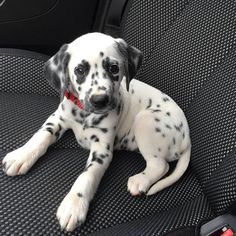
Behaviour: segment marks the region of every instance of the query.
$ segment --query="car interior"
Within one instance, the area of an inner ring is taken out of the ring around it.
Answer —
[[[60,46],[88,32],[101,32],[116,37],[123,38],[126,42],[142,51],[143,55],[142,64],[135,78],[159,89],[174,99],[184,112],[189,123],[192,146],[190,165],[181,179],[170,187],[152,196],[144,196],[132,197],[127,190],[127,179],[145,168],[145,163],[140,153],[128,151],[115,151],[113,159],[101,182],[89,209],[88,215],[85,223],[69,233],[62,231],[56,218],[56,210],[78,176],[84,169],[89,151],[81,148],[70,130],[41,157],[26,175],[10,177],[0,171],[0,236],[61,235],[139,236],[160,235],[176,236],[189,235],[236,235],[236,2],[232,0],[225,1],[213,0],[89,0],[85,1],[79,0],[64,1],[60,0],[24,0],[18,1],[0,0],[0,155],[1,161],[7,153],[25,144],[40,127],[50,114],[55,111],[60,101],[59,94],[46,81],[43,68],[46,61],[59,50]],[[172,163],[170,173],[177,164]]]

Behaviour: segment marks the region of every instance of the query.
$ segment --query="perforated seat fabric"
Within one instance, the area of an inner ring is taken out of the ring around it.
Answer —
[[[147,1],[133,0],[128,4],[122,24],[121,35],[130,44],[139,47],[144,53],[144,61],[137,78],[160,89],[173,97],[185,111],[190,127],[192,146],[191,164],[184,176],[173,186],[153,196],[132,198],[126,190],[126,184],[128,177],[142,170],[145,164],[141,156],[133,152],[115,152],[113,160],[102,181],[90,208],[86,223],[72,233],[66,234],[60,231],[55,215],[58,206],[85,165],[89,151],[81,149],[75,141],[73,134],[69,132],[38,161],[27,175],[13,178],[4,175],[1,170],[0,175],[0,235],[143,235],[163,235],[179,229],[191,229],[185,233],[190,236],[199,222],[216,216],[229,210],[236,203],[236,137],[236,32],[236,1],[161,1],[151,0]],[[57,93],[51,89],[43,77],[42,69],[44,62],[49,57],[39,54],[16,50],[8,50],[2,49],[0,53],[0,157],[3,158],[6,153],[22,145],[42,124],[47,117],[57,108],[59,101]]]

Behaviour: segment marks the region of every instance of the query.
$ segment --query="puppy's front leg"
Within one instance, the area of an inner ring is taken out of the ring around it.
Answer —
[[[108,148],[107,144],[93,143],[91,146],[90,153],[88,161],[87,166],[84,171],[77,179],[73,185],[70,191],[63,200],[57,211],[57,217],[60,223],[62,229],[64,229],[67,231],[71,231],[75,229],[77,225],[81,225],[85,221],[89,206],[90,201],[91,201],[104,174],[112,159],[112,152],[110,148]]]
[[[3,170],[7,175],[12,176],[18,175],[25,174],[40,157],[46,152],[48,147],[53,143],[58,140],[66,129],[65,123],[60,115],[60,111],[58,109],[54,114],[50,116],[38,132],[35,133],[26,144],[19,148],[7,154],[4,158],[2,162]]]

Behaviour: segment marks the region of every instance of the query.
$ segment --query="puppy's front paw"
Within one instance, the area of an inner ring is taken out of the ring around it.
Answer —
[[[24,149],[23,148],[19,148],[7,154],[2,161],[2,166],[3,170],[7,175],[12,176],[24,174],[31,168],[34,163],[34,159],[35,155],[32,151],[32,153],[28,152]]]
[[[140,173],[133,176],[128,179],[128,185],[127,183],[128,190],[131,194],[131,195],[135,196],[139,195],[143,193],[146,193],[147,191],[150,187],[152,183],[151,182],[148,177],[144,174],[142,173]]]
[[[59,221],[62,230],[71,231],[72,231],[78,226],[85,222],[89,206],[89,201],[87,201],[85,197],[80,193],[73,193],[69,192],[63,200],[58,209],[57,213],[57,217]]]

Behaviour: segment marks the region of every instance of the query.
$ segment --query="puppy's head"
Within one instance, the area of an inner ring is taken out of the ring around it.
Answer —
[[[141,52],[137,49],[128,45],[123,39],[115,39],[107,35],[99,33],[89,33],[78,38],[70,44],[63,45],[57,54],[52,57],[45,65],[45,71],[46,77],[50,84],[56,89],[61,92],[62,97],[65,91],[69,90],[77,96],[84,105],[84,109],[89,112],[102,113],[115,108],[117,104],[117,99],[119,92],[120,83],[124,76],[126,77],[126,85],[128,90],[130,81],[136,74],[141,64],[142,57]]]

